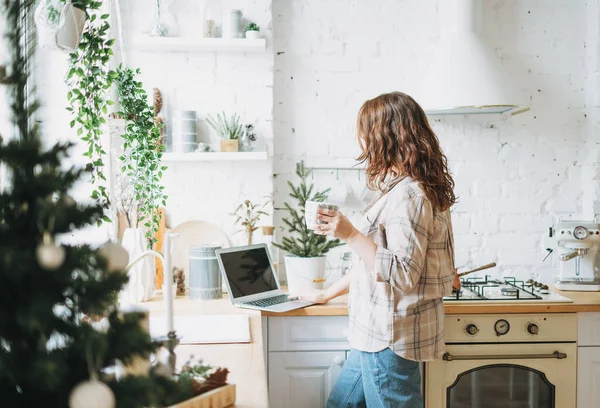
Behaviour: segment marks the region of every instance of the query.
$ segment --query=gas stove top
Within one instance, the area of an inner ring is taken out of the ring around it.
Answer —
[[[572,300],[557,293],[550,291],[548,286],[532,280],[525,281],[521,281],[511,277],[506,277],[498,280],[487,275],[483,278],[471,278],[461,279],[461,291],[454,291],[452,295],[443,298],[445,302],[457,301],[474,302],[532,302],[555,303],[572,303]]]

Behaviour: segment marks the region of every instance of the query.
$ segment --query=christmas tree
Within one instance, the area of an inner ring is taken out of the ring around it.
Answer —
[[[169,378],[150,373],[117,379],[107,373],[106,368],[120,363],[128,365],[136,358],[146,358],[155,348],[147,331],[141,327],[142,313],[121,313],[115,306],[116,295],[127,282],[127,277],[123,270],[128,260],[121,257],[123,248],[109,243],[98,251],[86,245],[73,246],[60,243],[60,236],[97,222],[103,215],[102,207],[77,204],[67,193],[82,174],[81,170],[61,167],[72,145],[68,143],[59,143],[44,149],[35,116],[38,105],[30,75],[30,68],[36,46],[32,17],[36,0],[3,0],[0,5],[6,25],[6,39],[10,53],[4,85],[8,92],[10,113],[14,131],[0,141],[0,165],[4,167],[8,176],[7,185],[0,195],[0,405],[7,407],[113,407],[135,407],[164,406],[177,399],[177,384]],[[110,325],[100,327],[89,323],[98,317],[106,317]]]
[[[273,243],[279,248],[284,250],[297,257],[317,257],[322,256],[334,248],[344,244],[337,239],[331,240],[322,235],[317,235],[307,227],[305,220],[305,206],[307,201],[325,202],[329,189],[322,191],[315,191],[313,184],[307,181],[312,172],[304,167],[304,162],[299,162],[296,167],[296,174],[300,179],[300,184],[296,186],[292,182],[288,181],[288,185],[291,190],[290,196],[297,201],[297,207],[287,202],[283,204],[290,215],[282,220],[287,225],[289,233],[293,235],[289,237],[284,237],[281,243]]]

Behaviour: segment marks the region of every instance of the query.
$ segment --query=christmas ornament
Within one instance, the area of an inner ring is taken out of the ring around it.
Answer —
[[[43,232],[43,242],[36,248],[36,258],[39,265],[44,269],[52,271],[57,269],[63,264],[65,257],[65,250],[62,246],[57,246],[49,232]]]
[[[76,206],[76,202],[71,196],[67,194],[63,194],[60,200],[62,204],[68,208],[71,208]]]
[[[69,399],[69,408],[114,408],[116,405],[116,400],[113,391],[104,383],[97,380],[90,380],[79,383],[71,392]]]
[[[124,270],[127,266],[129,262],[129,255],[127,251],[120,245],[111,241],[107,241],[99,250],[99,254],[107,260],[108,272],[115,272]]]

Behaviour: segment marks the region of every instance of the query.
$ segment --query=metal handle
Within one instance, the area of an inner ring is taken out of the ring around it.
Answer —
[[[449,353],[445,353],[442,357],[444,361],[473,360],[483,360],[506,359],[567,359],[567,354],[556,351],[551,354],[530,354],[508,355],[453,355]]]

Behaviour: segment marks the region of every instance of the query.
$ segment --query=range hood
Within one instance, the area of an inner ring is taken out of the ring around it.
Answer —
[[[524,98],[512,82],[494,53],[477,34],[481,18],[481,0],[439,0],[441,30],[441,37],[434,57],[424,78],[421,92],[418,96],[418,101],[428,115],[471,114],[509,114],[513,115],[530,110]]]

